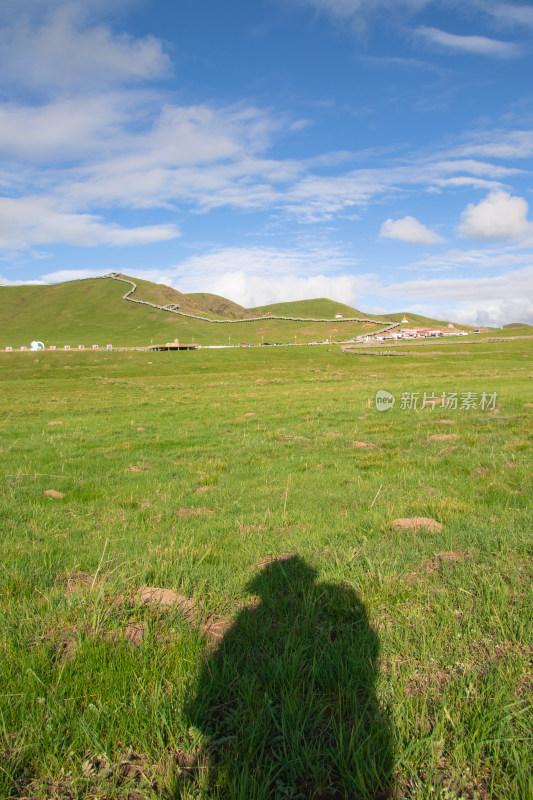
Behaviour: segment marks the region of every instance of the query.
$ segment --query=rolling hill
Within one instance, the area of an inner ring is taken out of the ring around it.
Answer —
[[[317,299],[278,303],[260,306],[250,310],[258,314],[268,314],[286,316],[317,318],[327,317],[333,319],[336,314],[341,314],[345,317],[356,317],[377,319],[381,321],[381,317],[375,317],[344,304],[325,298],[317,298]]]

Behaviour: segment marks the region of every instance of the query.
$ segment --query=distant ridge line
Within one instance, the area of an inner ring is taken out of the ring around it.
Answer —
[[[102,279],[112,279],[128,284],[132,287],[123,295],[122,300],[147,306],[159,310],[185,317],[199,320],[210,323],[219,324],[236,324],[246,322],[262,322],[270,320],[278,320],[302,322],[365,322],[379,325],[380,321],[375,320],[368,318],[348,317],[336,318],[305,318],[271,315],[239,319],[235,320],[225,319],[213,319],[184,312],[177,309],[174,304],[163,306],[148,302],[132,298],[131,296],[138,287],[133,281],[122,277],[116,272],[112,272],[100,277]],[[382,333],[399,326],[401,322],[391,322],[381,329],[373,333]]]

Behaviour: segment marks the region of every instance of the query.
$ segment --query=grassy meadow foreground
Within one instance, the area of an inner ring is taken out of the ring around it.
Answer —
[[[338,347],[261,348],[173,353],[13,353],[0,355],[1,431],[0,700],[0,797],[39,799],[236,798],[240,800],[370,798],[465,800],[533,797],[531,692],[532,614],[531,593],[533,346],[528,340],[492,344],[430,345],[397,357],[343,354]],[[401,393],[477,393],[477,409],[401,408]],[[418,517],[435,519],[443,528],[395,529],[392,520]],[[398,398],[393,409],[379,413],[373,399],[380,388]],[[497,393],[496,411],[478,408],[482,392]]]

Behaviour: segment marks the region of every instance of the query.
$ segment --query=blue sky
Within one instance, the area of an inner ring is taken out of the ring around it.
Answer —
[[[531,169],[533,165],[533,5],[496,0],[212,0],[86,0],[82,3],[57,0],[18,0],[0,10],[0,283],[53,282],[119,271],[172,285],[183,292],[210,291],[250,306],[271,302],[327,296],[376,314],[405,309],[475,324],[533,323],[533,226]]]

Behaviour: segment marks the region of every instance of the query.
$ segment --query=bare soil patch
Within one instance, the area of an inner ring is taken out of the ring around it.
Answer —
[[[64,421],[60,420],[55,420],[53,421],[49,421],[47,424],[50,426],[58,425],[62,425]]]
[[[356,448],[373,448],[377,446],[375,444],[362,441],[352,441],[352,446]]]
[[[57,491],[53,489],[49,489],[44,492],[46,496],[58,499],[65,497],[65,495],[63,492]]]
[[[410,579],[416,579],[430,575],[442,569],[444,564],[454,564],[468,559],[471,554],[467,551],[445,551],[447,552],[438,553],[432,558],[425,559],[418,570],[409,574]]]
[[[213,511],[209,509],[205,508],[198,508],[181,508],[176,512],[176,516],[179,518],[194,516],[212,515]]]
[[[294,557],[295,553],[282,553],[277,555],[269,556],[257,562],[257,567],[262,569],[272,563],[277,562],[281,562],[286,561]]]
[[[443,457],[458,449],[458,446],[451,446],[447,448],[446,448],[438,453],[438,457]]]
[[[94,580],[94,576],[84,572],[75,572],[67,576],[66,583],[66,590],[67,594],[77,593],[87,588],[90,588]]]
[[[213,487],[208,485],[202,485],[197,487],[194,491],[197,494],[201,494],[206,492],[212,490]]]
[[[255,533],[259,533],[265,529],[265,527],[261,525],[257,525],[251,524],[253,525],[241,525],[239,528],[239,534],[243,535]]]
[[[525,403],[524,406],[526,408],[533,408],[533,403]]]
[[[455,422],[455,420],[447,419],[442,419],[438,420],[439,425],[440,424],[454,424]]]
[[[438,532],[442,530],[443,525],[432,518],[418,517],[412,518],[399,518],[392,521],[391,526],[392,530],[418,530],[425,529],[431,531]]]
[[[458,438],[458,434],[433,434],[428,437],[428,440],[440,441],[447,440],[452,440]]]

